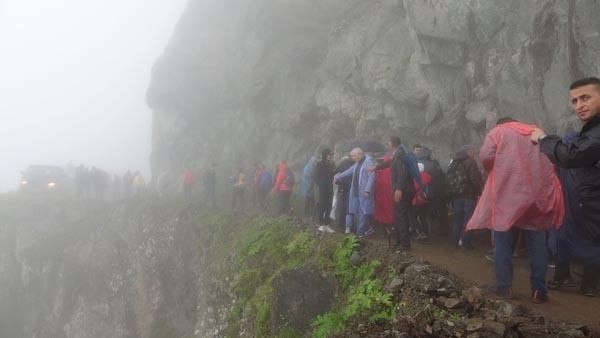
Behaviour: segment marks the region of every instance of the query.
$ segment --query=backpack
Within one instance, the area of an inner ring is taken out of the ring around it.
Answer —
[[[273,177],[270,172],[266,171],[264,171],[261,177],[259,184],[260,188],[265,189],[270,189],[273,184]]]
[[[455,196],[464,194],[468,192],[469,186],[469,181],[465,165],[462,161],[453,161],[448,170],[446,176],[446,191],[449,196]]]
[[[284,184],[291,188],[292,187],[295,185],[295,179],[294,175],[292,171],[288,169],[286,169],[286,175],[283,181]]]

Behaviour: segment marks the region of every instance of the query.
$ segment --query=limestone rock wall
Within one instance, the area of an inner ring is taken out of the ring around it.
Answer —
[[[332,146],[337,141],[356,138],[385,138],[394,133],[410,144],[419,142],[432,148],[437,157],[445,159],[459,146],[466,143],[480,143],[487,129],[501,116],[509,115],[557,132],[580,127],[568,108],[567,87],[574,78],[600,74],[600,23],[595,16],[600,10],[600,2],[593,0],[297,0],[191,0],[163,56],[157,61],[147,99],[154,112],[152,168],[155,174],[162,171],[179,172],[188,162],[201,166],[214,160],[232,166],[248,166],[258,158],[270,165],[283,157],[298,167],[320,144]]]

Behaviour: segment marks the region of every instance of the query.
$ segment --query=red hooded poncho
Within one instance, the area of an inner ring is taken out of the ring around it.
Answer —
[[[414,198],[413,196],[412,205],[415,206],[421,206],[426,204],[430,202],[424,198],[426,197],[423,194],[423,188],[419,185],[417,181],[413,180],[416,192]],[[421,172],[420,174],[421,180],[425,186],[429,186],[431,184],[432,180],[432,176],[426,172]]]
[[[481,229],[491,229],[497,231],[507,231],[514,226],[520,228],[530,230],[544,230],[560,226],[564,213],[563,197],[560,183],[555,173],[555,167],[539,149],[538,145],[534,145],[530,140],[531,131],[535,126],[525,124],[517,122],[511,122],[497,126],[489,132],[480,151],[479,157],[488,176],[483,192],[472,217],[466,226],[466,230]]]
[[[284,191],[291,191],[292,187],[288,186],[285,181],[285,180],[287,173],[287,168],[288,170],[287,164],[285,161],[281,161],[278,166],[277,172],[273,189],[273,191],[277,192]]]
[[[374,196],[374,214],[373,216],[375,220],[384,224],[389,225],[394,224],[395,220],[393,196],[391,177],[391,169],[387,167],[375,171]],[[391,162],[392,158],[388,156],[384,156],[384,162]]]

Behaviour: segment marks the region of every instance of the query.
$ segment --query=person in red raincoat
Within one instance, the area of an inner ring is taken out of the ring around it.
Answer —
[[[416,240],[420,242],[429,242],[431,231],[431,225],[429,215],[429,201],[425,190],[413,179],[416,193],[412,200],[413,210],[412,220],[418,232]],[[432,176],[428,173],[425,170],[424,164],[418,163],[421,180],[426,188],[432,183]]]
[[[281,161],[278,165],[274,180],[272,191],[276,193],[277,199],[279,200],[278,213],[279,215],[286,214],[290,211],[290,201],[291,195],[293,188],[294,183],[293,176],[289,169],[286,161]]]
[[[184,195],[187,200],[190,200],[192,196],[192,192],[196,182],[196,177],[194,173],[191,169],[187,168],[184,172],[183,179],[184,191]]]
[[[395,219],[394,214],[393,195],[391,179],[391,171],[389,167],[378,169],[375,172],[374,195],[374,199],[375,203],[374,208],[374,219],[380,223],[387,227],[392,227]],[[383,157],[383,162],[391,162],[391,157],[387,155]]]
[[[496,294],[505,297],[512,297],[512,254],[514,247],[514,239],[519,228],[524,232],[530,260],[531,272],[531,302],[542,303],[547,301],[546,277],[548,256],[545,231],[553,227],[557,228],[562,222],[564,211],[562,189],[553,164],[539,151],[538,146],[530,142],[530,135],[535,126],[527,125],[510,118],[499,119],[497,126],[488,133],[480,150],[479,158],[488,175],[484,189],[473,215],[467,225],[466,230],[483,229],[491,229],[494,235],[495,245],[494,249],[496,284]]]

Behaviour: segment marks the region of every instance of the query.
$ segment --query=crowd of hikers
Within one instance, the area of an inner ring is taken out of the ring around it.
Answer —
[[[493,292],[503,298],[513,298],[513,259],[522,246],[526,247],[531,269],[531,302],[539,304],[548,301],[548,288],[576,288],[570,269],[571,262],[576,261],[583,265],[583,276],[579,288],[586,296],[596,296],[600,277],[600,78],[584,78],[573,83],[570,88],[570,105],[584,125],[580,132],[567,133],[564,137],[549,135],[537,127],[508,117],[500,118],[486,136],[481,146],[463,145],[444,168],[432,156],[432,150],[417,144],[409,148],[396,136],[389,137],[386,145],[372,141],[357,142],[346,148],[336,144],[333,148],[323,147],[304,166],[298,189],[304,203],[304,215],[313,221],[318,230],[327,233],[339,231],[364,238],[373,235],[377,226],[395,238],[395,248],[400,254],[409,255],[412,241],[430,243],[434,222],[442,229],[450,228],[450,239],[457,248],[473,249],[472,234],[478,230],[488,230],[493,248],[486,257],[494,262],[496,282]],[[248,194],[251,206],[263,211],[267,209],[269,193],[273,194],[278,215],[292,212],[290,201],[297,181],[286,161],[281,161],[271,170],[258,162],[249,174],[241,168],[229,177],[232,209],[242,210]],[[204,196],[215,207],[216,164],[212,164],[203,176]],[[196,180],[192,170],[184,172],[184,190],[187,198]],[[555,275],[550,281],[546,281],[550,257],[555,265]]]
[[[576,115],[585,124],[580,132],[568,133],[562,137],[547,134],[538,127],[508,117],[500,118],[480,146],[464,145],[453,155],[449,164],[443,166],[433,158],[431,150],[418,144],[407,147],[398,136],[389,137],[386,144],[370,141],[320,148],[315,156],[310,156],[298,181],[286,161],[281,161],[271,168],[257,162],[249,172],[239,167],[229,178],[232,209],[243,210],[247,201],[254,209],[265,211],[270,208],[280,215],[292,213],[291,201],[293,190],[298,186],[297,192],[303,199],[304,215],[312,221],[318,230],[325,233],[342,232],[363,238],[371,236],[377,227],[395,239],[394,247],[399,254],[410,255],[412,241],[430,243],[434,223],[441,229],[449,229],[449,238],[457,249],[473,249],[472,234],[478,230],[488,231],[493,249],[485,256],[494,263],[496,282],[493,292],[503,298],[513,298],[513,259],[524,245],[530,262],[531,302],[539,304],[548,301],[548,288],[577,288],[571,273],[571,262],[579,262],[583,267],[583,276],[579,288],[586,296],[596,296],[600,277],[600,78],[584,78],[573,83],[570,88],[570,103]],[[179,184],[186,200],[201,195],[207,206],[217,207],[217,163],[212,163],[198,178],[193,168],[186,168],[177,182],[165,172],[158,176],[155,187],[158,194],[166,194]],[[140,174],[128,173],[120,180],[127,196],[138,194],[145,185]],[[554,277],[546,282],[550,257],[555,265]],[[87,184],[81,184],[81,194],[87,194]],[[84,169],[78,169],[78,177],[83,177]],[[87,175],[94,181],[93,168]],[[271,200],[277,203],[269,207]]]
[[[105,171],[94,167],[89,168],[83,165],[80,165],[73,170],[76,193],[77,197],[86,199],[90,198],[97,199],[116,199],[114,200],[139,196],[145,193],[147,187],[143,176],[139,170],[132,173],[129,169],[121,178],[118,174],[112,176]]]

